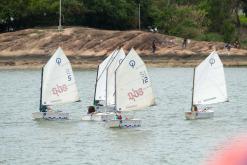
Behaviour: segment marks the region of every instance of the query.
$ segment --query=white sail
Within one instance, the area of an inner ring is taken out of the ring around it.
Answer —
[[[109,105],[115,105],[115,72],[117,68],[121,63],[125,57],[125,54],[122,48],[121,48],[113,59],[110,63],[107,69],[107,75],[106,94],[106,104]]]
[[[215,103],[224,102],[228,100],[226,86],[224,71],[223,65],[216,51],[214,51],[203,61],[195,68],[194,83],[194,89],[193,104],[196,105],[214,104]]]
[[[154,104],[154,97],[151,85],[151,81],[149,76],[145,65],[141,58],[138,55],[134,49],[131,49],[131,50],[115,72],[116,74],[116,109],[120,111],[124,111],[137,110],[150,106]]]
[[[118,51],[117,49],[116,49],[98,66],[98,73],[96,86],[95,95],[95,100],[106,100],[106,83],[107,69],[110,63],[114,58],[116,55]]]
[[[54,54],[50,59],[46,65],[44,66],[43,73],[42,97],[42,104],[45,105],[55,105],[73,102],[78,101],[80,100],[76,84],[71,65],[69,61],[65,55],[62,49],[59,47]]]

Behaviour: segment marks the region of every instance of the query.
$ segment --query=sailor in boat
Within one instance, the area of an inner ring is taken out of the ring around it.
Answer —
[[[52,111],[52,108],[51,107],[46,105],[42,105],[41,108],[41,110],[39,111],[43,112]]]
[[[117,127],[121,128],[122,126],[122,118],[121,113],[117,113],[117,111],[115,115],[115,120],[119,120],[119,126]]]
[[[95,107],[94,106],[90,106],[89,105],[87,114],[89,114],[93,115],[96,111],[95,112]]]
[[[198,112],[198,109],[196,105],[193,105],[192,110],[194,112]]]
[[[195,113],[196,117],[198,114],[198,107],[195,105],[193,105],[192,108],[192,113]]]
[[[121,122],[122,118],[121,114],[116,112],[115,117],[116,120],[120,120]]]

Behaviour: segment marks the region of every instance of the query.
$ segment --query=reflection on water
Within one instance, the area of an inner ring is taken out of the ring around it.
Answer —
[[[88,105],[92,104],[96,71],[76,71],[75,74],[82,102],[78,103],[54,107],[71,113],[71,120],[59,121],[33,121],[31,117],[32,112],[38,111],[39,103],[40,72],[31,70],[19,71],[15,70],[9,71],[0,71],[0,100],[1,104],[0,117],[0,164],[45,164],[49,163],[54,164],[122,164],[163,164],[176,165],[181,164],[196,165],[201,164],[210,154],[213,150],[217,149],[218,144],[240,132],[244,132],[246,128],[247,113],[246,108],[247,90],[247,69],[243,68],[226,68],[226,74],[227,86],[230,102],[224,104],[214,105],[215,115],[213,119],[206,120],[188,121],[184,120],[184,112],[190,108],[191,100],[192,72],[192,68],[149,68],[150,75],[152,79],[154,91],[156,98],[156,106],[149,107],[144,111],[135,112],[135,115],[142,119],[142,127],[134,129],[108,129],[104,127],[104,123],[96,122],[86,122],[80,121],[80,116],[85,113]]]

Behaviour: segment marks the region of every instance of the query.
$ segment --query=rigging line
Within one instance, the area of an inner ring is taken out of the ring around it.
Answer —
[[[99,76],[100,77],[96,79],[99,80],[102,76],[104,72],[109,66],[115,58],[120,50],[117,50],[115,49],[112,55],[115,55],[115,56],[110,58],[106,66],[103,70]],[[118,51],[117,53],[115,52]],[[115,53],[116,53],[117,54],[115,54]]]

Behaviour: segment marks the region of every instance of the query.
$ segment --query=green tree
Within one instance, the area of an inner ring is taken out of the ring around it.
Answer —
[[[158,28],[163,30],[163,32],[164,32],[171,35],[177,35],[179,36],[193,38],[202,33],[206,30],[203,26],[203,25],[205,18],[206,13],[202,10],[195,8],[197,7],[191,6],[181,6],[171,5],[165,7],[161,10],[158,10],[157,7],[153,9],[154,11],[155,22],[158,26]]]
[[[117,0],[119,1],[113,0],[93,0],[87,1],[89,0],[85,0],[83,1],[86,6],[86,10],[85,14],[86,16],[85,23],[90,26],[102,28],[115,29],[121,29],[134,28],[136,25],[135,20],[136,22],[136,9],[135,11],[136,6],[134,2],[135,1],[127,0]]]
[[[27,14],[26,6],[28,5],[28,0],[2,0],[0,3],[0,23],[6,27],[8,31],[11,27],[13,28],[18,27],[20,26],[20,22],[23,17],[27,16],[28,12]]]

